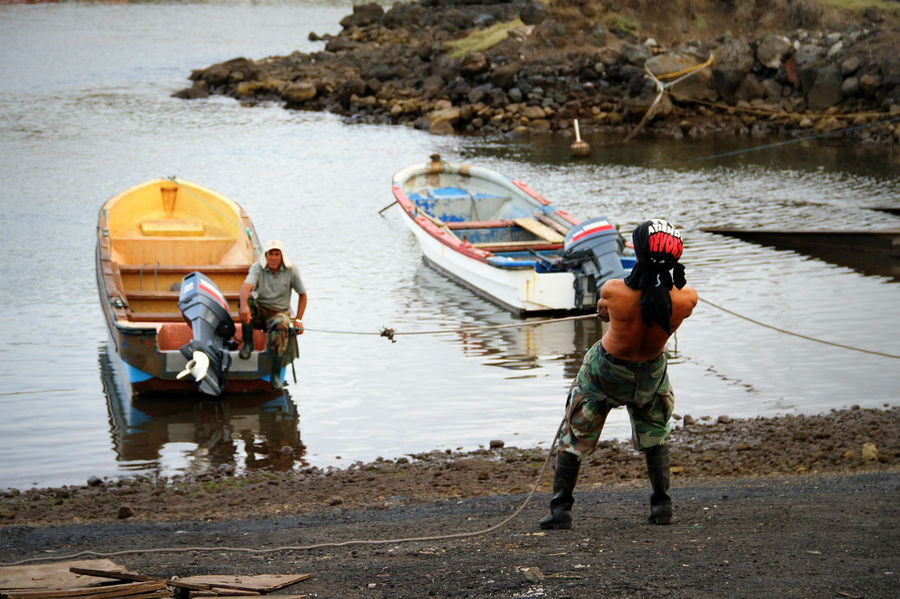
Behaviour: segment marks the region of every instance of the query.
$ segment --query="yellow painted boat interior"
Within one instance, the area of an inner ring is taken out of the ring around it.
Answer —
[[[248,217],[235,202],[209,189],[179,180],[158,179],[134,187],[115,196],[104,205],[100,223],[105,219],[105,231],[100,234],[101,262],[106,251],[113,286],[119,288],[130,311],[130,319],[139,321],[164,320],[180,315],[177,304],[179,286],[185,274],[198,270],[211,278],[225,295],[231,312],[236,316],[238,292],[251,264],[258,257],[250,236],[256,234]]]

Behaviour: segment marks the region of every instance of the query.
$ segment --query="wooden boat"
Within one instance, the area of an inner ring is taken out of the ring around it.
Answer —
[[[627,249],[615,226],[605,218],[596,218],[580,222],[567,212],[556,207],[524,183],[482,167],[443,162],[438,155],[432,155],[430,162],[410,166],[397,172],[392,181],[393,195],[407,217],[405,221],[419,243],[425,261],[441,273],[518,315],[545,312],[582,312],[595,310],[600,286],[608,279],[623,277],[634,264],[633,252]]]
[[[239,290],[251,265],[260,253],[255,229],[249,217],[234,201],[200,185],[172,178],[151,180],[121,192],[104,203],[98,214],[96,250],[96,275],[101,305],[124,385],[134,393],[182,391],[194,391],[198,382],[184,375],[191,353],[182,350],[196,335],[179,305],[182,281],[192,273],[199,272],[208,277],[206,288],[218,287],[210,296],[222,306],[221,312],[229,327],[237,318]],[[227,384],[208,393],[270,390],[271,359],[265,348],[265,333],[256,330],[252,355],[248,360],[239,360],[232,342],[221,357],[227,370]]]

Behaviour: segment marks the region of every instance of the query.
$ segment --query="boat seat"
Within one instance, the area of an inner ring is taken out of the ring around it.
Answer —
[[[553,243],[562,243],[565,239],[563,235],[546,225],[530,217],[524,217],[513,219],[515,224],[525,229],[540,238]]]
[[[180,296],[180,291],[176,290],[168,291],[144,290],[130,290],[125,292],[128,300],[164,301],[169,300],[177,303]],[[226,292],[222,291],[222,295],[229,301],[233,301],[237,302],[239,298],[239,292]]]
[[[136,264],[157,262],[172,264],[181,262],[207,264],[217,264],[234,248],[238,241],[233,237],[186,234],[168,235],[146,235],[138,231],[137,234],[121,234],[110,238],[113,258],[115,262]]]
[[[140,227],[142,235],[155,236],[200,236],[204,235],[205,231],[204,225],[200,220],[194,219],[149,219],[141,222]]]
[[[451,230],[468,229],[504,228],[512,226],[516,223],[511,220],[492,220],[488,221],[459,221],[448,223],[446,224]]]
[[[119,264],[118,267],[121,273],[146,273],[154,271],[167,274],[178,273],[188,274],[195,271],[200,271],[209,276],[209,273],[224,274],[242,274],[246,275],[249,269],[249,265],[173,265],[159,264],[155,265],[151,264]]]
[[[530,240],[526,241],[506,241],[490,242],[472,243],[473,247],[490,251],[495,253],[500,252],[511,252],[527,250],[529,249],[537,251],[552,250],[557,250],[563,247],[563,243],[553,243],[542,240]]]

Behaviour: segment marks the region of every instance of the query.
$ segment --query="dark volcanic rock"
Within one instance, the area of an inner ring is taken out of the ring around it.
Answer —
[[[406,123],[441,134],[463,133],[518,134],[528,130],[571,135],[572,120],[578,118],[583,134],[598,130],[626,134],[638,127],[666,135],[702,135],[725,132],[759,135],[796,135],[818,129],[837,130],[862,112],[869,122],[889,119],[891,107],[900,103],[900,31],[895,27],[868,28],[857,24],[832,31],[770,31],[757,37],[724,35],[708,39],[689,39],[669,48],[636,31],[627,19],[613,19],[613,12],[626,9],[625,4],[585,0],[549,4],[538,1],[430,0],[395,4],[386,11],[376,3],[355,5],[351,14],[341,20],[342,32],[324,37],[323,51],[254,60],[239,57],[192,72],[193,85],[172,95],[185,99],[205,98],[209,94],[230,95],[247,104],[281,99],[287,108],[332,111],[353,118],[354,122]],[[818,4],[796,2],[780,13],[794,27],[819,24]],[[447,43],[502,24],[507,35],[492,45],[452,47]],[[891,145],[900,141],[900,127],[884,126],[842,135]],[[447,100],[455,110],[453,119],[433,119],[430,114],[448,109],[440,103]],[[654,104],[659,88],[644,68],[665,83],[663,96]],[[823,111],[831,113],[829,125],[817,121]],[[729,5],[716,8],[719,12],[738,9]]]

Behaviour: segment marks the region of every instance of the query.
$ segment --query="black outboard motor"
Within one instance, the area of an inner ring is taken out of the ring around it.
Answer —
[[[196,271],[184,277],[182,281],[178,306],[186,322],[191,326],[193,339],[179,350],[188,360],[185,370],[178,374],[179,379],[191,373],[200,391],[209,395],[218,396],[223,392],[227,384],[228,370],[231,364],[231,357],[227,350],[234,350],[236,345],[232,339],[236,329],[229,312],[227,302],[217,286],[204,274]]]
[[[627,275],[627,270],[623,267],[621,258],[624,247],[624,241],[612,223],[602,217],[586,220],[570,230],[565,237],[562,263],[567,269],[575,274],[575,306],[584,309],[591,309],[599,299],[599,289],[606,280],[613,278],[621,278]]]

